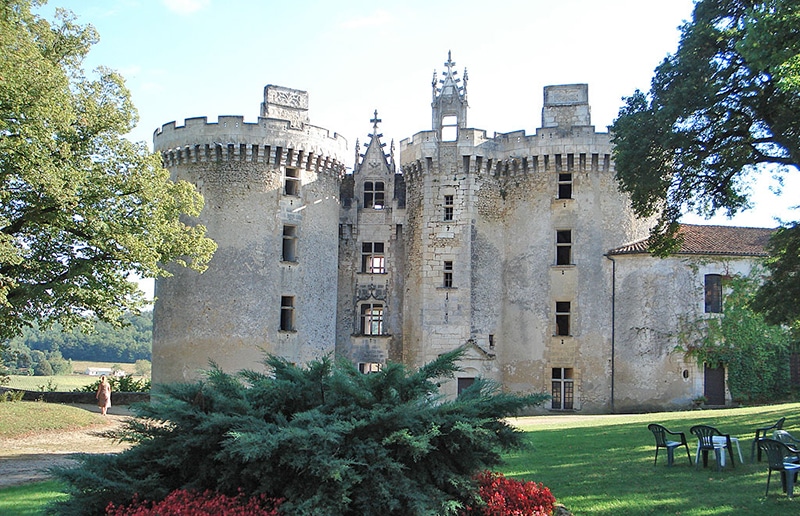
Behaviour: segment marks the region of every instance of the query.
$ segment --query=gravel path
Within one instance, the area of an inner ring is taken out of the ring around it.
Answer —
[[[130,443],[120,443],[101,434],[109,431],[119,429],[130,414],[125,406],[112,406],[103,424],[77,430],[49,432],[18,438],[0,438],[0,488],[46,479],[50,477],[49,468],[58,465],[68,465],[75,462],[74,454],[82,453],[100,454],[109,453],[119,453],[128,447]],[[98,407],[91,405],[73,405],[82,409],[98,413]]]

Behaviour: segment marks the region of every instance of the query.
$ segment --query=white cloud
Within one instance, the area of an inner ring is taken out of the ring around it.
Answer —
[[[163,0],[166,7],[173,12],[180,14],[190,14],[210,6],[210,0]]]
[[[390,14],[386,11],[380,10],[368,16],[350,19],[342,23],[341,27],[345,29],[354,29],[366,27],[373,27],[387,24],[391,19]]]

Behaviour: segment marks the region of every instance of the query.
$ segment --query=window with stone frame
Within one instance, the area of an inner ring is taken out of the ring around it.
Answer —
[[[364,208],[382,209],[384,207],[385,197],[385,186],[383,181],[364,181]]]
[[[556,230],[556,265],[572,265],[572,234],[571,230]]]
[[[362,249],[361,272],[369,274],[384,274],[386,271],[385,265],[384,242],[362,242]]]
[[[298,168],[293,168],[287,167],[285,171],[284,194],[288,196],[295,196],[299,195],[300,187],[300,174]]]
[[[359,362],[358,365],[359,372],[366,374],[378,372],[382,370],[382,363],[376,362]]]
[[[722,313],[723,309],[722,302],[723,295],[722,280],[722,276],[718,274],[705,274],[704,297],[705,313]]]
[[[457,394],[460,395],[462,391],[473,385],[475,381],[475,377],[458,377],[457,380]]]
[[[384,309],[382,303],[363,303],[360,307],[360,331],[362,335],[383,335],[383,323]]]
[[[552,368],[551,391],[551,408],[557,410],[570,410],[574,408],[574,391],[573,368]]]
[[[454,195],[444,195],[443,211],[443,221],[454,221]]]
[[[571,171],[564,172],[562,171],[558,173],[558,199],[572,199],[573,175]]]
[[[443,288],[453,288],[453,261],[443,261]]]
[[[282,261],[289,262],[296,262],[297,236],[297,227],[292,225],[283,225],[283,232]]]
[[[556,324],[556,336],[570,336],[570,330],[571,302],[566,301],[557,301],[555,314]]]
[[[280,328],[281,331],[295,331],[295,315],[294,296],[281,296]]]

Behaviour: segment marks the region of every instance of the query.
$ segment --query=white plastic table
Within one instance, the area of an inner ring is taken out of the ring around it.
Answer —
[[[722,450],[720,462],[720,467],[725,467],[726,463],[726,446],[727,442],[725,436],[713,436],[712,441],[715,447]],[[743,458],[738,438],[736,437],[730,437],[731,443],[736,446],[740,460],[741,465],[743,462]],[[695,463],[697,464],[699,460],[700,446],[700,442],[698,439]]]

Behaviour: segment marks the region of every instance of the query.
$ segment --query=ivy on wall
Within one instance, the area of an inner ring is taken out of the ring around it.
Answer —
[[[679,341],[687,357],[692,357],[699,362],[714,365],[721,364],[727,368],[728,387],[734,401],[745,403],[763,403],[784,399],[790,394],[790,356],[793,344],[792,331],[787,327],[767,324],[762,315],[751,309],[751,303],[760,282],[761,271],[755,270],[748,276],[733,276],[725,279],[725,294],[722,314],[708,314],[693,321],[686,321],[679,335]]]

